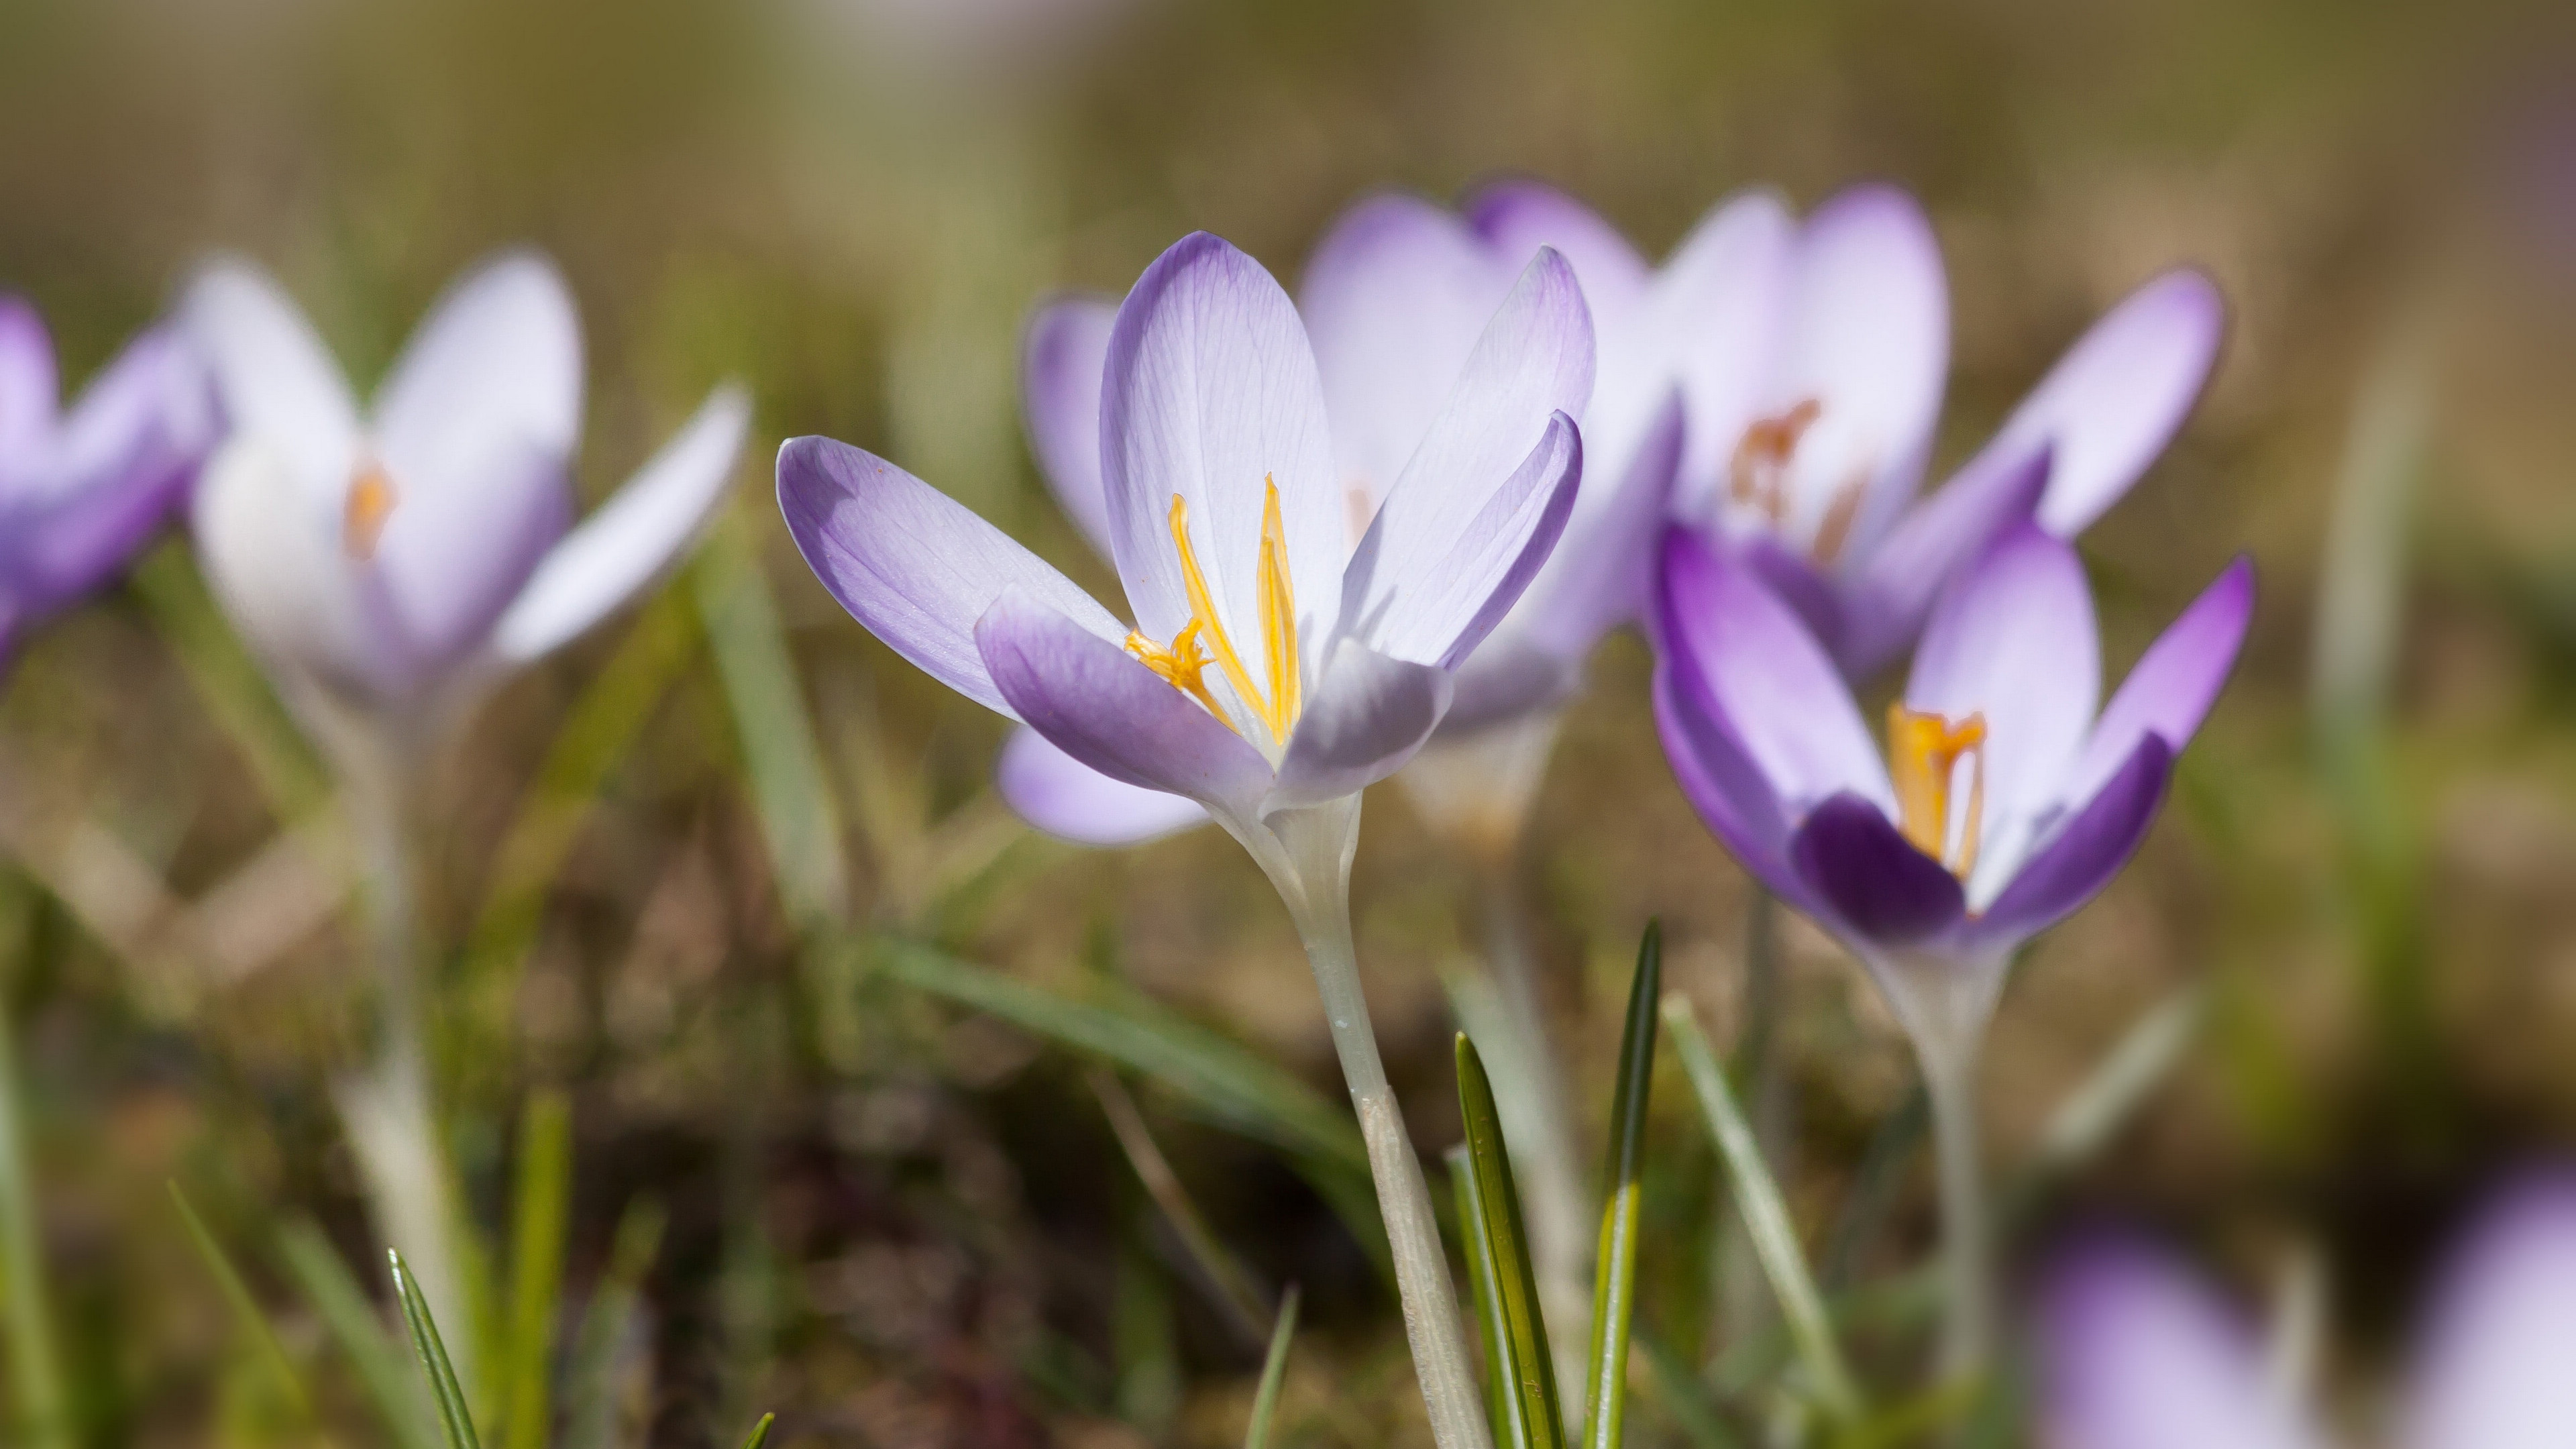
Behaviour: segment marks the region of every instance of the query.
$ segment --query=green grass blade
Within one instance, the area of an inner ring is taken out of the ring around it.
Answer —
[[[569,1215],[572,1153],[569,1104],[559,1091],[533,1094],[522,1113],[512,1248],[512,1298],[501,1376],[504,1387],[503,1442],[507,1449],[544,1449],[551,1420],[551,1363]]]
[[[764,1413],[743,1443],[740,1449],[764,1449],[773,1427],[775,1419],[774,1413]]]
[[[241,751],[271,808],[283,819],[301,819],[328,803],[328,777],[254,660],[224,618],[191,561],[187,544],[173,539],[154,549],[129,575],[127,581],[217,725]]]
[[[312,1399],[300,1375],[286,1354],[265,1313],[259,1307],[241,1274],[174,1179],[167,1185],[170,1197],[187,1233],[244,1333],[249,1337],[284,1398],[300,1420],[309,1426],[313,1418]]]
[[[398,1297],[420,1366],[430,1385],[447,1449],[481,1449],[468,1405],[426,1301],[398,1251],[387,1252]]]
[[[1842,1425],[1858,1423],[1866,1411],[1859,1390],[1843,1358],[1780,1191],[1736,1102],[1722,1069],[1685,1000],[1675,995],[1663,1001],[1662,1014],[1727,1170],[1743,1218],[1822,1406]]]
[[[308,1220],[295,1220],[282,1229],[277,1244],[280,1260],[343,1353],[391,1437],[407,1449],[441,1449],[439,1437],[427,1427],[431,1401],[404,1367],[401,1356],[369,1300],[320,1229]]]
[[[1607,1173],[1609,1188],[1599,1240],[1582,1449],[1616,1449],[1623,1443],[1630,1333],[1634,1318],[1640,1210],[1643,1196],[1644,1138],[1654,1062],[1661,974],[1662,939],[1659,922],[1650,921],[1642,939],[1618,1060]]]
[[[1502,1426],[1508,1419],[1507,1331],[1495,1285],[1497,1273],[1493,1242],[1483,1230],[1484,1215],[1473,1165],[1466,1144],[1460,1143],[1444,1154],[1454,1194],[1478,1330],[1483,1348],[1487,1419],[1490,1425]]]
[[[1154,1139],[1132,1095],[1113,1073],[1094,1066],[1085,1077],[1137,1179],[1207,1284],[1216,1307],[1235,1327],[1259,1343],[1257,1318],[1267,1313],[1265,1297],[1237,1257],[1226,1250]]]
[[[5,1332],[0,1332],[0,1344],[6,1348],[10,1394],[19,1423],[12,1425],[0,1418],[0,1428],[17,1428],[37,1449],[66,1449],[74,1442],[70,1398],[49,1298],[24,1103],[25,1080],[17,1056],[16,1024],[0,998],[0,1303],[5,1303]]]
[[[631,1358],[636,1336],[630,1331],[639,1311],[640,1289],[658,1251],[665,1219],[659,1206],[647,1200],[627,1206],[612,1237],[608,1264],[585,1308],[577,1334],[567,1384],[568,1420],[563,1449],[613,1449],[617,1438],[621,1371]]]
[[[1563,1449],[1564,1433],[1554,1371],[1524,1227],[1490,1082],[1471,1038],[1459,1032],[1455,1049],[1463,1122],[1479,1212],[1473,1232],[1483,1239],[1478,1252],[1490,1255],[1498,1321],[1505,1337],[1500,1356],[1508,1365],[1509,1391],[1501,1397],[1505,1416],[1496,1426],[1497,1438],[1511,1449]]]
[[[762,575],[746,513],[736,510],[711,531],[691,572],[691,582],[730,709],[780,898],[793,925],[806,932],[846,917],[848,887],[836,799],[812,728],[810,714],[766,578]]]
[[[1929,1096],[1919,1081],[1872,1132],[1818,1260],[1820,1288],[1831,1294],[1851,1286],[1864,1251],[1874,1242],[1896,1202],[1905,1167],[1926,1138],[1929,1128]]]
[[[1246,1431],[1245,1449],[1266,1449],[1272,1430],[1284,1381],[1300,1305],[1300,1290],[1292,1282],[1284,1292],[1270,1339],[1261,1376]]]
[[[1653,1396],[1695,1449],[1741,1449],[1741,1439],[1725,1420],[1704,1383],[1688,1368],[1673,1349],[1649,1331],[1639,1331],[1635,1340],[1646,1359]]]
[[[2195,1039],[2205,1015],[2206,992],[2196,984],[2177,991],[2142,1015],[2121,1037],[2088,1076],[2058,1104],[2045,1123],[2031,1156],[2004,1195],[2007,1220],[2028,1208],[2046,1184],[2078,1169],[2103,1150],[2154,1090],[2165,1081]]]

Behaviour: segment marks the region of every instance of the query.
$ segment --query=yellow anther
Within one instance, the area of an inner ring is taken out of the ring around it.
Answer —
[[[1757,508],[1775,527],[1785,520],[1789,503],[1786,487],[1786,473],[1804,434],[1821,415],[1822,403],[1814,398],[1803,400],[1779,414],[1754,420],[1746,429],[1729,463],[1729,493],[1735,502]]]
[[[1241,702],[1259,719],[1276,743],[1285,744],[1301,710],[1301,685],[1293,593],[1276,482],[1268,484],[1256,576],[1258,617],[1269,689],[1260,689],[1225,629],[1189,536],[1186,501],[1175,493],[1168,516],[1192,616],[1166,651],[1139,634],[1130,634],[1128,650],[1177,686],[1191,692],[1222,719],[1226,718],[1199,676],[1207,663],[1215,663]],[[1202,641],[1208,654],[1198,653]]]
[[[1913,711],[1897,701],[1889,707],[1888,730],[1892,779],[1899,807],[1899,830],[1909,842],[1964,881],[1973,872],[1979,849],[1984,790],[1986,725],[1980,712],[1958,722],[1936,713]],[[1969,798],[1956,858],[1949,855],[1951,789],[1958,761],[1965,755],[1973,760]]]
[[[399,501],[399,493],[390,476],[380,464],[370,459],[363,463],[353,479],[345,499],[343,522],[343,549],[350,558],[362,562],[372,560],[385,526]]]

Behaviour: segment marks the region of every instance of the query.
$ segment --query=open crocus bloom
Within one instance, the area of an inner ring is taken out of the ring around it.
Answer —
[[[1941,593],[1926,627],[1903,697],[1891,707],[1884,755],[1829,653],[1796,613],[1731,556],[1678,527],[1665,536],[1660,608],[1664,652],[1654,686],[1660,733],[1681,784],[1713,831],[1763,884],[1839,936],[1872,971],[1927,1058],[1971,1051],[2017,946],[2090,899],[2116,872],[2148,829],[2174,759],[2209,710],[2239,650],[2253,601],[2251,565],[2240,558],[2152,645],[2098,717],[2099,650],[2090,591],[2071,546],[2027,519],[2009,528]]]
[[[325,743],[417,749],[446,727],[495,676],[568,642],[639,592],[687,547],[720,499],[749,418],[748,397],[736,386],[719,387],[691,422],[609,502],[576,528],[569,469],[582,421],[582,348],[570,294],[552,264],[531,253],[508,253],[456,282],[408,343],[365,415],[307,321],[264,273],[234,260],[210,264],[189,291],[183,322],[209,365],[232,429],[196,497],[194,522],[202,561],[219,600]]]
[[[1752,191],[1719,204],[1676,255],[1723,247],[1750,303],[1657,322],[1685,334],[1677,374],[1685,384],[1690,436],[1675,491],[1676,512],[1722,540],[1799,612],[1847,676],[1859,680],[1904,652],[1945,580],[2008,521],[2032,510],[2052,533],[2071,538],[2116,501],[2163,448],[2196,398],[2214,357],[2225,317],[2215,288],[2197,271],[2173,270],[2146,283],[2093,326],[2018,407],[1995,437],[1945,484],[1917,502],[1944,392],[1949,347],[1947,286],[1937,242],[1918,205],[1901,190],[1866,184],[1835,195],[1799,224],[1774,194]],[[2044,450],[2055,460],[2043,478],[2028,466]]]
[[[106,582],[143,546],[183,496],[213,440],[216,420],[211,395],[196,362],[167,328],[153,328],[134,339],[86,389],[68,412],[60,411],[51,341],[36,311],[17,298],[0,296],[0,652],[13,647],[28,625]]]
[[[2293,1386],[2272,1382],[2252,1335],[2219,1296],[2173,1256],[2134,1240],[2104,1237],[2064,1254],[2044,1284],[2037,1319],[2043,1441],[2051,1449],[2164,1449],[2178,1444],[2218,1449],[2326,1449],[2333,1441]],[[2400,1386],[2390,1443],[2401,1449],[2553,1449],[2576,1442],[2576,1398],[2567,1391],[2568,1347],[2576,1341],[2576,1176],[2562,1172],[2523,1180],[2487,1207],[2442,1270]]]
[[[1373,196],[1347,211],[1315,251],[1298,302],[1321,382],[1346,548],[1357,549],[1387,495],[1448,407],[1489,325],[1540,248],[1553,245],[1575,270],[1599,341],[1599,379],[1580,418],[1588,475],[1556,547],[1519,601],[1455,673],[1453,703],[1436,731],[1433,751],[1557,707],[1579,684],[1583,662],[1603,634],[1643,607],[1646,566],[1680,450],[1679,389],[1644,335],[1646,283],[1621,271],[1589,274],[1603,245],[1578,223],[1541,231],[1515,206],[1521,187],[1490,190],[1459,215],[1407,194]],[[1102,472],[1101,379],[1116,307],[1097,298],[1053,302],[1031,321],[1024,359],[1025,413],[1041,472],[1061,507],[1104,558],[1112,553]],[[1008,744],[998,773],[1004,796],[1034,825],[1091,844],[1128,844],[1201,822],[1205,814],[1184,798],[1119,786],[1023,729]],[[1715,251],[1658,284],[1656,297],[1722,293],[1738,276]]]
[[[1573,509],[1580,466],[1579,412],[1592,386],[1592,329],[1570,268],[1553,252],[1539,255],[1486,328],[1445,407],[1354,549],[1316,360],[1296,310],[1266,271],[1221,240],[1201,233],[1178,242],[1146,271],[1110,325],[1095,437],[1103,489],[1086,526],[1107,542],[1133,613],[1132,627],[973,513],[879,458],[822,438],[792,440],[778,462],[781,505],[805,558],[845,608],[901,654],[971,698],[1025,722],[1042,740],[1110,782],[1194,801],[1275,866],[1269,823],[1282,814],[1341,801],[1405,763],[1450,706],[1454,675],[1531,582]]]

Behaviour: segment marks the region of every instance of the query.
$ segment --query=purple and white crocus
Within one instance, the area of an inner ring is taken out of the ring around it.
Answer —
[[[2171,1253],[2133,1237],[2103,1235],[2063,1253],[2044,1281],[2033,1326],[2040,1371],[2039,1442],[2049,1449],[2327,1449],[2336,1442],[2296,1383],[2283,1381],[2240,1315]],[[2397,1387],[2389,1433],[2374,1438],[2402,1449],[2558,1449],[2576,1442],[2576,1396],[2568,1392],[2569,1347],[2576,1342],[2576,1174],[2562,1170],[2517,1181],[2484,1208],[2440,1271]]]
[[[192,356],[168,327],[155,327],[134,338],[65,411],[61,408],[51,339],[35,309],[16,297],[0,296],[0,656],[12,652],[32,625],[103,584],[124,568],[180,504],[215,438],[216,415],[206,381]]]
[[[1427,1192],[1371,1034],[1350,935],[1348,881],[1363,788],[1404,766],[1448,712],[1459,672],[1540,572],[1575,506],[1583,445],[1575,421],[1593,388],[1593,328],[1571,268],[1554,251],[1540,251],[1486,325],[1439,414],[1351,547],[1349,505],[1316,356],[1298,311],[1265,269],[1221,240],[1201,233],[1177,242],[1146,270],[1110,324],[1094,438],[1102,478],[1095,536],[1107,539],[1131,614],[1124,620],[968,509],[884,460],[825,438],[796,438],[779,455],[780,503],[804,557],[844,608],[900,654],[1112,782],[1190,799],[1244,845],[1277,886],[1307,948],[1370,1153],[1434,1429],[1444,1449],[1473,1449],[1486,1439]]]
[[[1298,304],[1324,397],[1345,550],[1357,549],[1393,486],[1447,409],[1490,323],[1541,248],[1556,243],[1583,288],[1598,340],[1598,380],[1580,417],[1588,476],[1557,545],[1523,595],[1454,674],[1452,703],[1407,781],[1444,753],[1521,720],[1551,718],[1579,684],[1585,659],[1602,635],[1643,608],[1645,570],[1680,448],[1679,392],[1644,344],[1645,284],[1618,273],[1596,284],[1586,260],[1601,244],[1575,225],[1545,227],[1502,201],[1519,195],[1507,187],[1457,215],[1412,195],[1382,194],[1357,204],[1331,229],[1308,264]],[[1023,371],[1027,424],[1042,476],[1069,519],[1103,557],[1113,557],[1103,473],[1102,375],[1117,307],[1102,298],[1055,301],[1030,322]],[[1205,813],[1184,797],[1120,786],[1023,728],[1007,744],[998,770],[1002,794],[1022,816],[1050,834],[1092,845],[1132,844],[1203,822]],[[1664,284],[1656,296],[1721,288],[1728,272],[1706,265]],[[1460,831],[1492,814],[1493,771],[1480,771],[1478,800],[1460,800]],[[1518,808],[1495,830],[1517,833]],[[1430,809],[1452,791],[1416,797]]]
[[[582,423],[584,358],[570,291],[548,260],[513,251],[457,281],[413,336],[364,413],[308,321],[267,275],[241,261],[218,261],[201,273],[182,306],[183,325],[208,363],[231,429],[195,500],[194,521],[202,565],[219,600],[306,724],[343,764],[412,760],[444,734],[498,677],[571,641],[652,584],[690,545],[721,500],[750,416],[747,394],[727,384],[605,505],[576,526],[570,470]]]
[[[2072,538],[2117,501],[2161,452],[2201,391],[2224,328],[2224,305],[2205,275],[2185,267],[2147,281],[2096,323],[2022,401],[1990,441],[1940,487],[1918,499],[1941,409],[1949,356],[1949,300],[1938,242],[1916,201],[1896,188],[1863,184],[1836,194],[1800,223],[1775,194],[1753,191],[1719,204],[1680,250],[1725,249],[1751,303],[1706,320],[1686,342],[1678,373],[1686,390],[1690,435],[1675,496],[1676,513],[1726,545],[1797,610],[1847,678],[1867,679],[1910,646],[1941,586],[2008,521],[2033,511],[2049,533]],[[2042,449],[2054,460],[2043,473],[2030,466]]]
[[[1976,1054],[2015,952],[2104,888],[2146,834],[2175,761],[2212,705],[2236,658],[2254,603],[2251,563],[2238,559],[2152,644],[2108,704],[2100,707],[2100,654],[2091,593],[2073,547],[2030,519],[2006,529],[1934,601],[1903,695],[1889,706],[1883,754],[1829,648],[1738,556],[1678,527],[1665,537],[1659,611],[1663,655],[1653,685],[1659,729],[1679,783],[1712,831],[1765,887],[1838,937],[1869,970],[1916,1045],[1932,1099],[1952,1238],[1953,1367],[1983,1358],[1988,1322],[1972,1084]]]

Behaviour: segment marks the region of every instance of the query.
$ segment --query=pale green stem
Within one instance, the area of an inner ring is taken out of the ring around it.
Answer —
[[[1974,1078],[1975,1050],[1924,1053],[1923,1061],[1935,1138],[1942,1217],[1944,1328],[1939,1366],[1942,1377],[1954,1379],[1984,1372],[1991,1355],[1995,1323],[1993,1266]]]
[[[1289,907],[1313,971],[1365,1143],[1393,1256],[1406,1331],[1438,1449],[1491,1449],[1477,1379],[1470,1365],[1456,1298],[1426,1181],[1380,1056],[1359,976],[1349,909],[1349,870],[1357,833],[1359,801],[1354,797],[1320,807],[1283,813],[1267,826],[1227,824],[1269,873]]]
[[[1756,884],[1746,906],[1744,1011],[1736,1052],[1755,1139],[1764,1162],[1775,1178],[1786,1182],[1791,1173],[1789,1133],[1790,1099],[1779,1028],[1784,990],[1776,898],[1765,888]],[[1774,1299],[1762,1279],[1756,1246],[1740,1210],[1728,1213],[1720,1255],[1719,1342],[1725,1346],[1748,1342],[1769,1325]]]
[[[5,986],[0,986],[0,1236],[0,1275],[5,1275],[7,1360],[13,1405],[25,1443],[43,1449],[59,1449],[72,1443],[66,1391],[47,1298],[39,1214],[23,1108],[21,1066],[16,1054],[15,1023],[7,1009]]]

